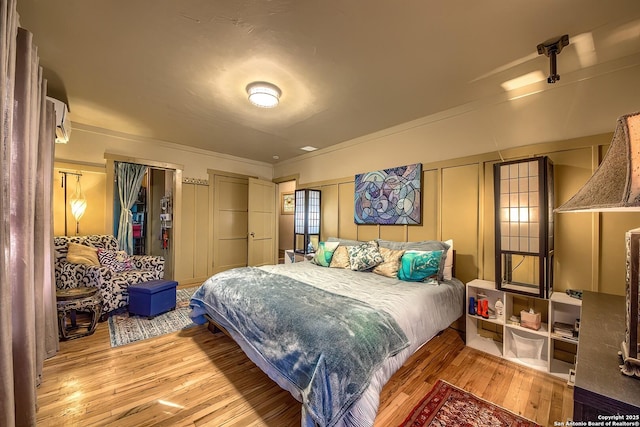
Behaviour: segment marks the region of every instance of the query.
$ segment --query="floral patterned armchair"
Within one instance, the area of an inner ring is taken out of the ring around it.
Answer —
[[[124,271],[118,271],[103,265],[93,265],[72,263],[67,260],[69,242],[92,247],[106,251],[115,251],[119,249],[117,240],[111,235],[88,235],[86,236],[62,236],[54,237],[55,262],[55,273],[56,289],[67,289],[81,286],[94,287],[98,288],[98,293],[102,299],[103,307],[102,311],[107,315],[114,310],[128,305],[128,285],[164,278],[164,258],[160,256],[140,255],[129,256],[131,267]]]

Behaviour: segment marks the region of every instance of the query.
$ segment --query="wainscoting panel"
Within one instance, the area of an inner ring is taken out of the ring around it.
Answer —
[[[338,193],[338,184],[332,184],[330,185],[325,185],[317,188],[321,190],[321,207],[322,211],[321,224],[321,235],[325,239],[331,236],[336,237],[338,236],[339,229],[338,214],[339,210]]]
[[[442,216],[441,227],[442,231],[441,240],[453,239],[456,252],[456,276],[465,283],[477,277],[478,266],[478,213],[479,199],[478,164],[471,164],[462,166],[443,168],[442,173]]]
[[[183,182],[182,187],[183,214],[181,219],[182,227],[181,263],[176,266],[176,278],[182,282],[191,282],[204,281],[208,276],[207,269],[208,251],[210,246],[209,237],[209,186],[205,185]]]
[[[418,226],[407,226],[407,238],[402,240],[410,241],[437,240],[439,239],[438,227],[439,223],[439,210],[441,193],[438,186],[441,169],[423,169],[423,181],[422,220],[422,225]]]
[[[381,226],[379,232],[379,238],[386,240],[395,241],[405,241],[407,234],[407,229],[419,227],[419,226],[395,225],[397,226]]]
[[[338,201],[339,205],[338,216],[338,225],[339,237],[356,240],[358,237],[358,228],[354,221],[354,199],[355,185],[353,179],[355,178],[351,178],[351,181],[338,184]]]
[[[358,240],[363,241],[367,241],[374,240],[379,238],[379,230],[384,226],[374,225],[369,224],[367,225],[357,225],[357,232]],[[401,226],[392,226],[395,227],[403,227]],[[385,226],[388,227],[393,227],[391,226]]]

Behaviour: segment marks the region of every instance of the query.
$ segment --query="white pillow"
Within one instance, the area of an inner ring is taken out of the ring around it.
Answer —
[[[451,239],[444,242],[449,245],[449,250],[448,248],[445,261],[445,265],[443,269],[443,278],[446,280],[452,280],[453,256],[453,240]]]

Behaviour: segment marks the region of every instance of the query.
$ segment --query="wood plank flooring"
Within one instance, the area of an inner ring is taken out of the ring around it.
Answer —
[[[60,343],[59,354],[45,362],[42,385],[38,388],[38,426],[235,426],[257,426],[282,427],[300,425],[300,404],[272,381],[250,361],[233,341],[222,333],[213,334],[203,325],[117,348],[110,348],[108,323],[99,323],[94,335]],[[448,329],[412,356],[383,389],[375,427],[398,426],[438,379],[443,379],[476,395],[544,425],[552,426],[555,421],[566,421],[572,417],[572,391],[562,380],[465,347],[459,333],[452,329]]]

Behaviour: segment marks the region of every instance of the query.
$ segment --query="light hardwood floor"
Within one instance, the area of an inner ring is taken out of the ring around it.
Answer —
[[[43,381],[38,390],[38,426],[82,425],[145,426],[300,426],[300,404],[273,382],[252,363],[232,340],[222,333],[213,334],[203,325],[140,342],[115,348],[110,347],[108,323],[99,323],[94,335],[61,343],[59,354],[45,362]],[[375,427],[398,426],[438,379],[442,379],[543,425],[553,425],[554,421],[566,421],[572,417],[572,389],[559,379],[465,347],[458,331],[447,329],[412,356],[383,389]]]

